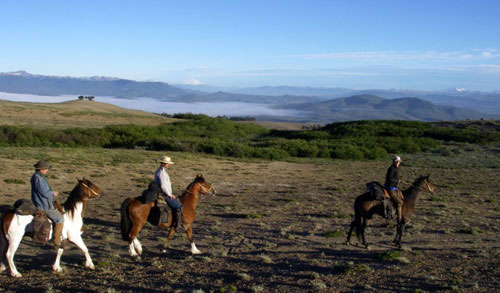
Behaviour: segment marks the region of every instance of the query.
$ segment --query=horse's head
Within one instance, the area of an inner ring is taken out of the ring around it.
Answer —
[[[426,175],[428,176],[421,176],[418,178],[417,178],[413,184],[413,185],[418,186],[421,190],[429,192],[432,194],[436,190],[436,186],[435,185],[431,183],[429,179],[430,175]]]
[[[78,181],[78,185],[80,188],[82,192],[80,192],[82,201],[84,201],[90,199],[99,198],[102,194],[102,192],[100,188],[89,180],[84,177],[83,179],[77,179]]]
[[[202,194],[209,194],[213,196],[216,194],[215,188],[212,185],[205,181],[205,180],[202,174],[197,174],[194,180],[194,183],[198,183],[199,188],[199,192]]]

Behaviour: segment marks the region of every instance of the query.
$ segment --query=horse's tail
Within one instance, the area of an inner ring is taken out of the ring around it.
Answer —
[[[129,213],[129,209],[128,208],[132,199],[133,198],[126,198],[121,205],[121,226],[120,224],[121,229],[122,239],[126,241],[130,241],[129,236],[132,226],[132,223],[130,219]]]
[[[5,259],[6,261],[6,253],[9,245],[5,233],[6,235],[6,231],[3,230],[7,227],[4,227],[4,218],[6,217],[7,213],[6,213],[2,215],[1,214],[0,221],[0,264],[4,262]]]
[[[358,196],[355,200],[354,207],[354,218],[353,222],[355,229],[356,236],[359,242],[361,242],[362,226],[362,221],[363,221],[361,213],[362,213],[362,207],[361,207],[363,202],[362,197],[364,195],[360,195],[362,196]]]

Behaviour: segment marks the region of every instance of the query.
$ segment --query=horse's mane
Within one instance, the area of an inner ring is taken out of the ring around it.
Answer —
[[[405,205],[406,204],[409,206],[413,206],[415,205],[418,198],[418,195],[420,191],[420,188],[423,183],[427,178],[428,180],[428,176],[421,176],[416,179],[415,180],[410,187],[403,191]]]
[[[186,196],[187,192],[192,186],[193,185],[198,182],[203,182],[205,181],[202,175],[197,175],[194,180],[190,183],[188,185],[185,190],[179,197],[183,197]]]
[[[63,204],[64,210],[69,212],[72,218],[75,209],[78,202],[85,202],[81,199],[83,199],[85,195],[85,191],[81,188],[81,184],[79,183],[83,182],[88,185],[91,185],[87,179],[82,179],[81,181],[79,180],[71,192],[67,199]]]

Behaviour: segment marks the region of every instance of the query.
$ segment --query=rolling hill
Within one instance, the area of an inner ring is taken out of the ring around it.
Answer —
[[[394,99],[386,99],[373,95],[357,95],[346,98],[341,98],[318,102],[310,103],[305,103],[281,106],[284,108],[303,111],[309,114],[304,119],[311,119],[325,123],[335,121],[364,120],[411,120],[430,121],[476,119],[485,118],[492,118],[494,115],[483,114],[475,111],[448,106],[437,105],[427,101],[417,98],[410,97]]]
[[[0,125],[25,125],[45,128],[60,127],[64,128],[71,127],[103,127],[109,125],[125,124],[146,125],[159,125],[175,121],[178,119],[169,118],[147,112],[122,108],[114,105],[95,101],[77,100],[60,103],[39,103],[15,102],[0,100]]]

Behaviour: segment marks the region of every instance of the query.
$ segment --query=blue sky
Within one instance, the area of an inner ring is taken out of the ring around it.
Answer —
[[[379,1],[302,1],[242,0],[220,1],[162,1],[140,0],[31,1],[2,0],[0,4],[0,72],[23,70],[36,74],[80,77],[95,76],[110,76],[142,81],[151,80],[173,83],[187,82],[239,87],[272,85],[361,88],[399,88],[429,90],[456,88],[488,91],[500,89],[500,0],[463,1],[459,0]]]

